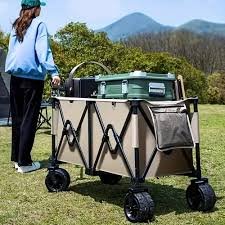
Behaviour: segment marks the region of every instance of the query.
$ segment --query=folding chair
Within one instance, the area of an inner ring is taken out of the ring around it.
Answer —
[[[40,108],[39,113],[37,126],[36,130],[40,129],[41,128],[43,124],[47,124],[48,127],[51,128],[51,122],[50,124],[51,116],[48,115],[48,112],[47,107],[52,105],[48,102],[42,102]]]

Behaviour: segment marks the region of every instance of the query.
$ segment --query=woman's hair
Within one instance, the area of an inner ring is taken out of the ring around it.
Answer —
[[[36,12],[39,7],[32,7],[34,8],[24,9],[22,8],[20,12],[19,16],[15,21],[13,24],[13,28],[15,29],[17,37],[19,41],[19,42],[23,42],[24,36],[32,21],[36,16],[35,15]]]

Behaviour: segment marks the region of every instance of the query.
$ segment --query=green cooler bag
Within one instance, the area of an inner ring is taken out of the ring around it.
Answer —
[[[148,73],[140,71],[133,71],[135,72],[121,74],[107,75],[102,75],[96,76],[95,80],[98,85],[98,93],[97,97],[100,98],[125,99],[144,99],[156,101],[175,100],[175,82],[176,78],[174,74],[162,74]]]

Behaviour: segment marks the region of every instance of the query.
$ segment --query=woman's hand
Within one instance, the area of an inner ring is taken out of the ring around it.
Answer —
[[[60,85],[60,81],[61,81],[59,76],[54,76],[52,79],[52,85],[55,86],[59,86]]]

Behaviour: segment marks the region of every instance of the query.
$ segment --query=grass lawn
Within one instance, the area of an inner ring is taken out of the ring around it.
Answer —
[[[0,224],[9,225],[37,225],[41,224],[45,225],[100,224],[130,224],[125,218],[123,211],[123,207],[124,197],[130,184],[128,179],[122,179],[119,185],[111,186],[101,184],[98,177],[92,177],[85,175],[83,179],[79,179],[80,170],[72,165],[62,165],[70,173],[71,179],[70,191],[62,193],[48,193],[44,183],[47,172],[46,168],[30,174],[17,174],[9,161],[11,139],[10,137],[11,129],[6,127],[0,127],[0,166],[1,170],[0,175]],[[151,179],[146,182],[151,191],[151,194],[156,204],[155,219],[151,224],[170,225],[198,225],[202,224],[207,225],[225,225],[225,106],[211,105],[200,105],[201,145],[201,155],[203,176],[207,176],[216,193],[218,199],[214,211],[209,213],[193,212],[186,206],[185,192],[190,179],[185,177],[168,177],[157,179]],[[34,147],[32,152],[34,160],[41,160],[45,167],[51,151],[51,137],[48,129],[40,129],[37,133]]]

